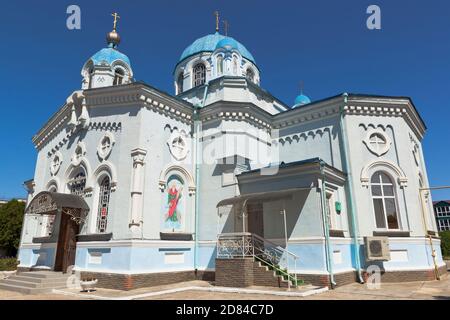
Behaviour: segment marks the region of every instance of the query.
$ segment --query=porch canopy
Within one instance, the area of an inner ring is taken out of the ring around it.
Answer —
[[[312,188],[293,188],[295,189],[290,189],[278,191],[261,192],[259,193],[246,194],[222,200],[217,204],[217,208],[229,205],[235,205],[244,203],[248,204],[254,202],[269,202],[283,200],[293,200],[293,194],[296,192]]]
[[[79,196],[70,194],[66,194],[43,191],[34,197],[26,209],[24,214],[47,215],[55,215],[60,212],[70,215],[72,220],[76,221],[78,224],[84,221],[89,210],[89,207],[83,198]]]

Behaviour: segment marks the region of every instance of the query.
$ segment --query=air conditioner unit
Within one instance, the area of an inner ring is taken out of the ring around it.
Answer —
[[[390,261],[389,237],[364,237],[365,248],[366,254],[366,261]]]

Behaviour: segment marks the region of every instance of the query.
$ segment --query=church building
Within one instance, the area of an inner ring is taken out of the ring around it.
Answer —
[[[25,183],[29,193],[18,257],[20,271],[34,270],[75,271],[85,278],[97,278],[99,287],[127,289],[199,279],[215,281],[218,286],[295,286],[308,283],[332,287],[353,282],[364,282],[375,272],[380,272],[381,281],[434,280],[447,271],[442,258],[422,146],[426,126],[410,97],[344,93],[314,102],[302,93],[287,105],[261,87],[263,73],[252,53],[236,39],[220,33],[217,22],[216,32],[197,39],[182,52],[173,70],[174,93],[167,93],[143,82],[135,81],[132,60],[119,49],[116,13],[114,27],[107,35],[107,46],[88,58],[81,70],[81,87],[76,89],[32,139],[37,151],[35,176]]]

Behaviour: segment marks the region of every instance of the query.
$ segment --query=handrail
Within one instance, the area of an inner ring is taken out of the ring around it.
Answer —
[[[254,234],[247,232],[238,232],[236,233],[226,233],[220,234],[219,233],[218,238],[224,237],[243,236],[251,236],[261,241],[263,241],[266,243],[268,243],[274,246],[280,250],[288,254],[297,259],[299,259],[299,256],[287,250],[279,245],[256,234]]]
[[[290,288],[291,281],[294,281],[296,286],[298,285],[297,273],[296,272],[297,261],[299,257],[285,249],[275,243],[265,239],[258,235],[246,232],[242,232],[238,233],[226,233],[218,235],[217,246],[217,258],[240,258],[251,257],[262,262],[271,267],[283,276],[287,276],[288,284],[288,288]],[[289,271],[290,268],[289,261],[292,257],[294,261],[294,272],[292,275]],[[284,260],[285,264],[283,267],[280,263]]]
[[[284,248],[283,248],[279,245],[264,238],[256,234],[253,234],[253,237],[262,241],[266,242],[275,246],[281,250],[292,256],[297,259],[299,259],[299,257],[293,253]]]

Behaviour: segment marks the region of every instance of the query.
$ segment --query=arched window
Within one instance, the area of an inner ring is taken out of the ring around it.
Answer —
[[[236,56],[234,56],[233,59],[233,75],[238,75],[238,61]]]
[[[248,70],[247,68],[246,77],[246,78],[252,82],[254,82],[255,74],[251,68],[249,68]]]
[[[93,84],[94,68],[92,64],[89,68],[88,73],[89,71],[89,88],[92,88]]]
[[[184,79],[183,72],[182,72],[178,75],[177,82],[177,94],[181,94],[183,91],[183,85]]]
[[[222,56],[218,56],[217,59],[217,74],[219,75],[223,74],[223,58]]]
[[[115,73],[113,85],[121,85],[123,82],[124,75],[124,71],[122,69],[118,68],[116,70],[115,68]]]
[[[399,229],[399,224],[397,204],[395,189],[395,185],[387,174],[381,171],[377,171],[371,178],[371,189],[376,223],[376,227],[380,229]]]
[[[84,191],[86,184],[86,174],[84,168],[81,167],[75,174],[73,178],[68,182],[70,193],[75,195],[82,196],[84,195]]]
[[[204,64],[200,63],[194,67],[194,86],[200,86],[204,84],[206,80],[206,69]]]
[[[105,176],[100,184],[99,193],[98,209],[97,218],[97,226],[96,228],[98,233],[102,233],[106,232],[107,222],[108,218],[109,204],[111,189],[110,178],[107,176]]]

